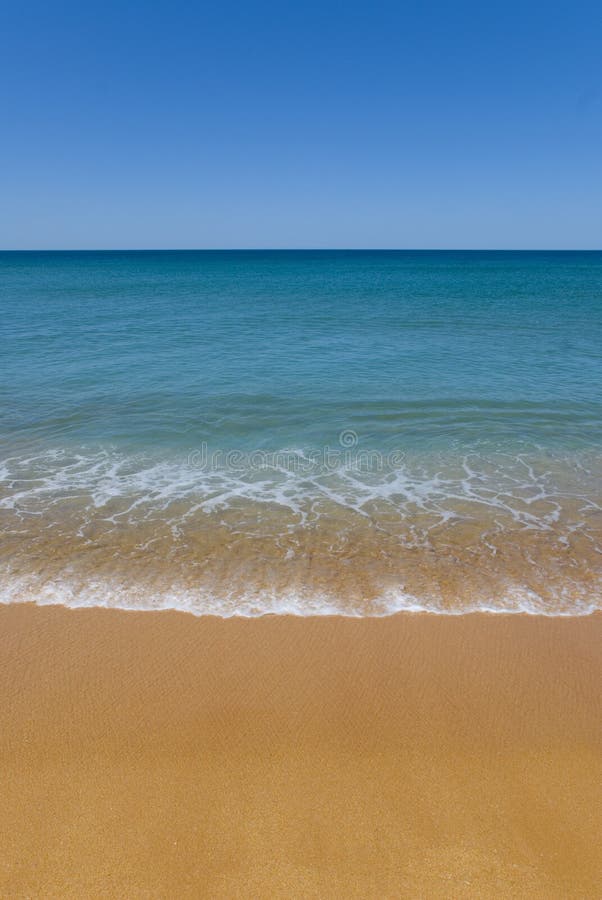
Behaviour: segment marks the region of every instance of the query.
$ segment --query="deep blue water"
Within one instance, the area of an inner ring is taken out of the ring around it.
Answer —
[[[0,426],[5,443],[62,445],[95,444],[170,452],[193,448],[203,441],[219,447],[315,447],[334,442],[342,428],[356,431],[360,447],[461,448],[484,442],[499,448],[526,441],[544,446],[587,447],[602,443],[602,252],[321,252],[8,252],[0,253],[0,283],[2,368]]]

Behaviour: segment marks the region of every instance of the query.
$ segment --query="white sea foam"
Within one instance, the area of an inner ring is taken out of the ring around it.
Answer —
[[[81,499],[93,511],[102,511],[116,501],[128,501],[116,514],[121,518],[165,511],[174,504],[185,500],[190,505],[184,514],[227,508],[243,500],[258,504],[278,505],[303,518],[317,501],[327,501],[363,515],[371,504],[382,503],[403,516],[409,509],[432,512],[444,521],[454,515],[457,503],[496,510],[525,527],[545,528],[559,519],[563,498],[579,502],[585,511],[602,511],[599,494],[602,458],[597,457],[594,471],[579,458],[503,454],[487,457],[472,454],[409,458],[394,468],[366,472],[343,464],[330,471],[309,472],[285,465],[271,465],[254,469],[198,468],[187,459],[159,459],[107,450],[93,452],[56,450],[31,456],[6,458],[0,465],[0,509],[29,514],[66,500]]]
[[[126,586],[108,581],[90,580],[83,585],[70,582],[68,578],[42,582],[37,577],[4,577],[0,595],[0,604],[33,603],[40,606],[61,605],[72,609],[101,607],[129,611],[179,611],[198,616],[212,616],[222,618],[257,618],[269,615],[308,617],[335,616],[353,618],[380,618],[402,613],[423,613],[450,616],[478,613],[495,614],[522,614],[552,617],[579,617],[589,615],[602,609],[602,592],[595,597],[577,596],[558,596],[558,603],[551,605],[528,588],[509,588],[505,596],[493,603],[487,598],[473,598],[470,603],[447,608],[430,599],[421,599],[399,590],[390,590],[368,603],[348,603],[334,596],[297,592],[250,591],[246,594],[216,595],[206,591],[177,588],[155,592],[133,585]]]

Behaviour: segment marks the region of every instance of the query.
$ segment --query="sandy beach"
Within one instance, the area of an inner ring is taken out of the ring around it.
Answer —
[[[406,614],[380,619],[266,617],[257,620],[198,618],[176,612],[133,613],[99,609],[71,610],[25,604],[0,607],[2,810],[0,894],[12,897],[517,897],[597,897],[602,859],[598,838],[602,824],[599,685],[602,665],[602,616],[567,618],[474,615],[454,617]]]

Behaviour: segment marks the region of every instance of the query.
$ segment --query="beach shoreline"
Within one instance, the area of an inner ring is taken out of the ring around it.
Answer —
[[[11,896],[387,897],[392,896],[595,896],[602,862],[596,836],[602,827],[599,686],[602,673],[602,614],[573,618],[474,614],[454,617],[404,613],[381,619],[270,616],[255,619],[196,617],[177,612],[131,612],[13,604],[0,607],[2,692],[0,737],[4,779],[1,893]]]

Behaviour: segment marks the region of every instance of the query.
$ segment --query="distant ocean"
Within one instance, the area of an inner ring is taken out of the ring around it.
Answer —
[[[161,252],[0,252],[1,353],[0,414],[0,595],[4,601],[173,609],[223,616],[271,613],[382,615],[405,609],[450,613],[484,610],[582,615],[602,606],[602,252],[169,251]]]

